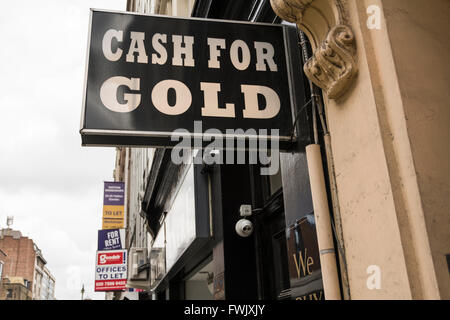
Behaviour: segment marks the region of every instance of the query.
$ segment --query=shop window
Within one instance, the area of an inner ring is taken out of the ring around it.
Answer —
[[[273,197],[279,195],[282,189],[282,184],[281,163],[278,157],[279,165],[276,172],[271,175],[261,175],[261,168],[266,167],[260,164],[251,167],[251,172],[253,183],[254,192],[257,193],[256,198],[256,203],[263,207],[264,202],[270,201]]]
[[[185,300],[213,300],[214,298],[213,294],[214,288],[213,280],[214,278],[213,268],[213,264],[214,263],[210,262],[200,270],[186,280],[185,285]]]
[[[169,270],[185,250],[192,242],[196,237],[196,220],[195,203],[194,180],[194,169],[193,165],[190,165],[171,208],[167,214],[165,222],[166,226],[166,258],[167,270]]]
[[[282,186],[282,181],[281,172],[280,168],[279,168],[276,174],[269,176],[270,195],[272,195],[276,193]]]
[[[151,250],[150,254],[151,274],[151,286],[155,286],[164,276],[166,274],[165,255],[165,232],[164,228],[161,228],[160,231],[156,237]]]

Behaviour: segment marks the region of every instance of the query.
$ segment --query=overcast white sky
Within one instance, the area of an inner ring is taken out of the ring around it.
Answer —
[[[6,227],[6,216],[11,215],[15,217],[13,227],[34,240],[48,262],[47,266],[56,278],[56,299],[80,299],[81,284],[85,285],[86,295],[94,299],[104,299],[104,293],[94,293],[95,254],[97,242],[97,231],[101,226],[103,191],[103,181],[111,181],[115,158],[115,148],[92,148],[82,147],[79,131],[88,29],[89,8],[104,8],[124,11],[127,0],[21,0],[21,1],[0,1],[0,34],[2,41],[0,58],[0,228]]]

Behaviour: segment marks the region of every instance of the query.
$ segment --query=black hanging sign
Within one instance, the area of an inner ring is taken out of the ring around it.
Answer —
[[[290,61],[300,61],[296,30],[293,26],[190,18],[181,18],[109,11],[91,10],[86,79],[82,116],[81,133],[83,145],[118,146],[173,146],[178,142],[170,140],[173,131],[178,129],[182,134],[198,137],[221,134],[228,138],[266,136],[272,139],[278,129],[281,148],[296,138],[293,132],[296,110],[295,106],[303,102],[300,66],[293,67]]]

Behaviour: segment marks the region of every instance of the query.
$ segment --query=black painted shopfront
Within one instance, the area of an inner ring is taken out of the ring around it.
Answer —
[[[304,299],[313,300],[324,299],[308,172],[304,147],[312,141],[311,108],[297,106],[297,127],[300,143],[293,144],[291,150],[280,154],[280,170],[275,176],[260,175],[260,165],[174,165],[170,159],[170,149],[158,149],[155,154],[146,192],[142,204],[142,214],[146,215],[151,233],[156,239],[151,251],[152,288],[157,299]],[[229,1],[197,0],[192,13],[194,17],[273,23],[283,23],[272,11],[269,1]],[[254,233],[246,238],[239,236],[234,229],[240,217],[239,209],[242,204],[251,204],[253,213],[249,219],[254,223]],[[307,107],[310,96],[308,82],[299,79],[304,84],[303,105]],[[298,57],[293,66],[300,68],[304,64]],[[174,212],[177,206],[188,209]],[[190,211],[195,223],[189,222],[189,215]],[[178,199],[183,197],[187,199],[177,204]]]

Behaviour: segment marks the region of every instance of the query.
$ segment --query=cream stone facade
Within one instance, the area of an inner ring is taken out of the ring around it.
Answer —
[[[321,263],[325,297],[339,299],[342,287],[343,299],[450,299],[450,286],[449,267],[446,256],[450,254],[450,107],[450,68],[448,62],[450,55],[450,0],[270,0],[273,10],[283,20],[294,23],[306,34],[312,46],[313,56],[304,66],[304,72],[313,83],[322,89],[326,119],[325,142],[321,146],[327,155],[328,185],[339,246],[336,250],[340,264],[340,278],[329,279],[330,264]],[[142,206],[147,187],[151,181],[151,171],[161,169],[152,163],[161,163],[162,157],[154,161],[155,151],[130,148],[118,148],[114,180],[126,182],[127,245],[151,248],[154,235],[149,234],[148,219],[154,212],[144,213]],[[195,0],[128,0],[127,11],[178,16],[190,16]],[[329,294],[328,281],[336,283],[338,295]],[[290,175],[290,179],[302,179],[298,176]],[[314,203],[314,212],[319,211]]]
[[[331,144],[328,159],[332,186],[334,214],[345,257],[341,256],[344,293],[344,299],[450,299],[450,281],[446,255],[450,253],[450,150],[449,146],[450,132],[449,86],[450,68],[447,61],[450,54],[450,2],[445,0],[270,0],[274,11],[285,20],[296,23],[311,41],[314,54],[304,67],[306,76],[322,89]],[[380,276],[379,288],[372,288],[368,283],[376,275]]]

